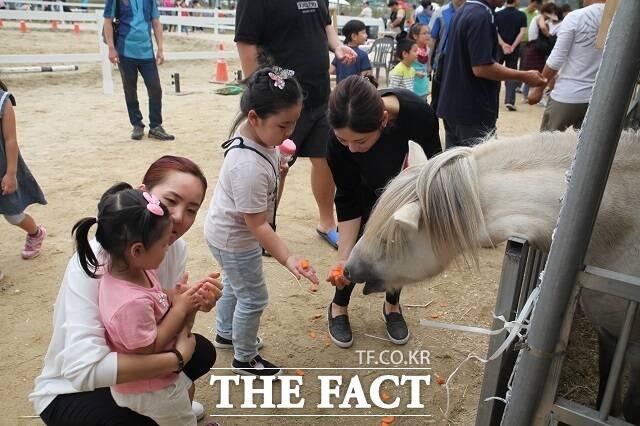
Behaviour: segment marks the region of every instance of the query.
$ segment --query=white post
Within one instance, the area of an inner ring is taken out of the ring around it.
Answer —
[[[177,12],[178,22],[177,29],[178,35],[182,35],[182,24],[181,20],[182,12],[182,7],[180,6],[177,7]]]
[[[113,95],[114,91],[111,64],[108,58],[108,46],[103,41],[102,36],[104,23],[104,19],[102,16],[102,11],[98,10],[95,12],[96,16],[97,31],[100,55],[101,55],[102,72],[103,92],[106,95]],[[118,36],[114,33],[114,39]]]
[[[217,37],[219,33],[219,9],[216,7],[214,10],[214,22],[215,24],[214,29],[214,33]]]

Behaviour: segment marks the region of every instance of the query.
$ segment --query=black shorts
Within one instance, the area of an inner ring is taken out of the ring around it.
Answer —
[[[150,426],[157,425],[154,421],[127,408],[119,407],[112,398],[110,388],[99,388],[93,391],[58,395],[40,415],[45,424],[49,426]],[[215,349],[210,341],[202,336],[194,333],[196,340],[196,347],[192,358],[185,366],[183,371],[193,382],[208,372],[215,362],[216,356]]]
[[[309,108],[304,107],[298,120],[291,138],[296,145],[296,157],[315,157],[326,158],[329,134],[330,131],[327,119],[327,104]]]

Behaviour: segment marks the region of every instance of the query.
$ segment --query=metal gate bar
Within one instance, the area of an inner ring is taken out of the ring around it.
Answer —
[[[623,126],[623,122],[640,70],[640,56],[631,53],[640,52],[640,0],[620,0],[608,37],[590,103],[579,139],[571,178],[564,199],[546,267],[538,303],[533,314],[527,342],[528,348],[524,351],[514,378],[512,396],[506,407],[503,419],[504,426],[525,426],[531,424],[539,405],[552,362],[559,337],[564,314],[574,290],[577,275],[582,267]]]
[[[537,285],[540,272],[544,265],[545,254],[529,246],[527,241],[513,236],[507,242],[502,267],[495,311],[495,316],[502,316],[508,321],[514,320],[524,305],[530,294]],[[485,399],[494,396],[505,397],[507,386],[515,364],[517,354],[513,345],[502,355],[485,366],[483,382],[476,420],[476,426],[490,426],[499,425],[504,409],[504,404],[500,401],[491,400],[486,402]],[[505,340],[506,333],[490,337],[487,357],[491,356]],[[493,330],[502,328],[502,322],[494,319]]]
[[[630,301],[628,305],[625,317],[625,321],[621,331],[615,351],[614,356],[609,374],[603,399],[600,410],[600,420],[606,420],[609,416],[609,414],[622,369],[625,354],[636,314],[638,303],[634,301]]]

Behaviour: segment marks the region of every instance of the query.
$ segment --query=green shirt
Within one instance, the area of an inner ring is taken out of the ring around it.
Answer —
[[[522,39],[522,43],[524,43],[528,42],[528,28],[532,21],[534,17],[538,15],[538,11],[536,10],[530,11],[526,8],[521,8],[523,9],[519,9],[526,15],[527,19],[527,32],[526,30]]]

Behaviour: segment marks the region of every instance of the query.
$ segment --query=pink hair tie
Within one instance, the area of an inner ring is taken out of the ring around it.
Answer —
[[[155,215],[159,216],[163,216],[164,212],[160,204],[160,201],[156,197],[152,195],[147,192],[143,192],[144,197],[148,203],[146,207],[149,211]]]

